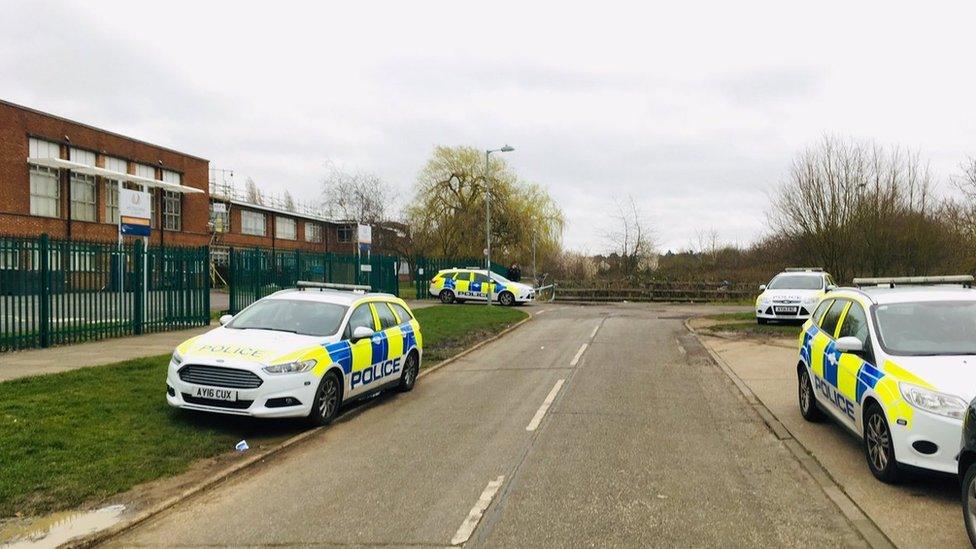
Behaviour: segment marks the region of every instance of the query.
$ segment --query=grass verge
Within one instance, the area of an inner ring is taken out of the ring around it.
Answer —
[[[169,355],[165,355],[0,383],[0,518],[21,514],[33,515],[77,506],[87,501],[96,501],[127,490],[141,483],[183,472],[197,460],[228,452],[238,440],[247,439],[252,447],[276,443],[306,428],[302,422],[287,420],[260,420],[212,414],[182,412],[167,406],[163,394]],[[436,306],[415,311],[424,336],[425,364],[430,366],[504,329],[527,316],[525,312],[514,308],[463,306]]]
[[[698,330],[708,333],[734,333],[743,335],[762,336],[797,337],[802,327],[797,324],[782,323],[758,324],[752,311],[728,313],[705,316],[705,320],[710,322]]]

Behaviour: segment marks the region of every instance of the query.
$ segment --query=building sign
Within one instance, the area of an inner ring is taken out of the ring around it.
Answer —
[[[362,224],[357,225],[357,239],[359,247],[359,252],[362,254],[369,254],[371,246],[371,226]]]
[[[149,236],[151,223],[151,193],[130,190],[122,188],[119,195],[120,217],[120,226],[121,234],[128,236]]]

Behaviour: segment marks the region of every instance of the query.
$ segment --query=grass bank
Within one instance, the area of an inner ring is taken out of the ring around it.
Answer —
[[[252,447],[275,443],[306,428],[302,422],[286,420],[260,420],[210,414],[182,412],[169,407],[164,400],[164,383],[169,356],[165,355],[0,383],[0,518],[21,514],[32,515],[74,507],[84,502],[103,499],[144,482],[181,473],[195,461],[229,451],[238,440],[247,439]],[[500,331],[527,316],[520,309],[456,305],[425,308],[415,311],[424,336],[425,365],[431,365]]]
[[[797,323],[780,323],[758,324],[752,311],[719,314],[703,317],[704,323],[698,329],[707,333],[733,333],[747,335],[769,337],[767,336],[794,337],[798,335],[801,328]]]

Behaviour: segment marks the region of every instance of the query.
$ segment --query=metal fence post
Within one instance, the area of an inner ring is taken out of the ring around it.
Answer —
[[[39,254],[40,263],[39,306],[39,325],[40,344],[42,348],[50,347],[50,322],[51,318],[50,287],[50,255],[49,257],[50,244],[49,235],[45,233],[41,235]]]
[[[144,275],[145,265],[143,258],[145,251],[145,247],[142,240],[136,240],[133,253],[134,255],[133,261],[135,269],[134,281],[132,285],[133,289],[133,333],[140,336],[143,332],[144,292],[145,284]]]
[[[204,311],[201,319],[204,325],[208,325],[210,321],[211,301],[210,297],[211,283],[207,267],[209,265],[210,253],[209,245],[201,248],[202,258],[201,265],[204,265],[204,271],[200,274],[203,278],[203,283]]]
[[[237,294],[241,288],[238,287],[239,281],[235,271],[236,259],[235,260],[236,253],[234,248],[230,247],[228,250],[228,276],[227,280],[228,292],[228,314],[234,314],[238,311],[237,306]]]

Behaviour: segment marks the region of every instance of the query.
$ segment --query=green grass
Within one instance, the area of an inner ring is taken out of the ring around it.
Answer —
[[[801,326],[797,324],[784,324],[772,323],[763,325],[757,324],[754,312],[749,311],[745,312],[726,313],[706,316],[706,319],[717,321],[717,324],[700,328],[706,332],[729,332],[747,335],[766,336],[797,336],[801,330]]]
[[[400,282],[398,290],[398,296],[403,299],[408,300],[412,300],[417,299],[417,295],[416,286],[414,282]]]
[[[87,501],[98,500],[127,490],[140,483],[182,472],[199,459],[227,452],[241,439],[247,439],[253,448],[288,437],[306,428],[303,422],[290,420],[260,420],[213,414],[185,412],[168,407],[163,396],[169,355],[165,355],[0,383],[0,518],[19,513],[29,515],[73,507]],[[424,337],[425,365],[432,365],[528,316],[524,312],[514,308],[444,305],[415,310]]]

